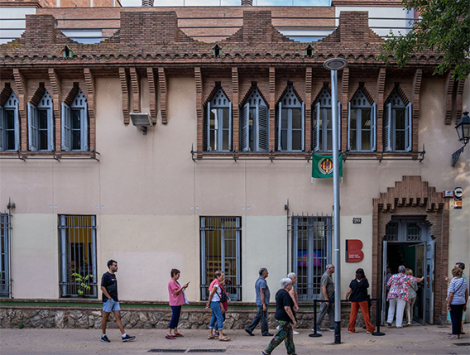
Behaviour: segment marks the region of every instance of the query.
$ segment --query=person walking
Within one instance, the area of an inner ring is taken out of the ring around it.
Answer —
[[[223,324],[225,321],[228,308],[228,304],[229,298],[227,292],[226,294],[225,284],[226,280],[225,278],[225,274],[223,274],[223,279],[221,283],[219,283],[222,293],[223,297],[224,295],[226,296],[224,302],[220,301],[222,314],[223,320]],[[218,324],[218,322],[215,322],[213,330],[213,334],[215,337],[219,337]],[[209,286],[209,291],[211,291],[213,287]]]
[[[334,319],[335,321],[334,298],[334,292],[335,288],[334,283],[332,276],[334,272],[335,268],[333,264],[327,264],[325,273],[321,276],[321,285],[320,300],[326,300],[326,302],[322,302],[320,307],[320,311],[317,317],[317,332],[323,332],[320,328],[322,320],[328,312],[329,318],[329,322],[330,326],[329,330],[333,332],[335,326]],[[316,330],[312,328],[312,332]]]
[[[419,278],[405,274],[406,269],[404,265],[400,265],[398,269],[398,274],[392,275],[387,284],[390,288],[390,290],[387,297],[390,305],[389,308],[387,321],[387,325],[391,328],[396,309],[396,328],[402,328],[402,324],[404,312],[406,305],[409,300],[410,295],[409,286],[412,281],[421,282],[423,279],[423,277]]]
[[[452,270],[453,278],[449,284],[447,300],[447,310],[451,313],[452,329],[452,333],[450,338],[460,338],[462,327],[461,329],[462,313],[466,310],[467,306],[466,306],[468,299],[469,295],[468,286],[467,280],[462,277],[463,271],[460,267],[455,266]]]
[[[369,283],[362,268],[356,269],[356,275],[355,279],[350,282],[349,288],[346,294],[346,299],[349,299],[351,302],[351,306],[350,319],[348,329],[349,333],[357,333],[359,332],[355,329],[355,325],[359,308],[361,308],[361,313],[362,311],[364,321],[366,325],[367,334],[371,334],[375,331],[375,327],[371,324],[370,320],[369,309],[369,302],[370,298],[368,294]]]
[[[223,293],[220,284],[224,282],[225,276],[222,271],[216,271],[214,279],[211,283],[209,288],[210,292],[208,301],[206,305],[206,309],[211,308],[212,312],[211,318],[209,326],[209,332],[208,339],[215,339],[213,331],[215,323],[216,321],[219,334],[218,338],[220,342],[221,341],[230,341],[231,339],[223,335],[223,324],[224,320],[222,312],[222,308],[221,304],[226,300],[223,297]]]
[[[117,279],[115,274],[118,270],[118,263],[114,260],[109,260],[107,264],[108,270],[107,272],[103,274],[101,282],[102,299],[103,303],[102,328],[102,333],[101,342],[111,343],[106,334],[106,328],[109,317],[112,311],[114,313],[117,325],[122,335],[122,341],[126,342],[134,340],[135,336],[126,335],[121,318],[120,307],[118,297]]]
[[[261,320],[261,330],[262,336],[272,336],[273,334],[269,333],[267,318],[268,307],[270,300],[270,291],[266,281],[267,276],[268,277],[269,273],[267,269],[263,267],[259,271],[259,277],[255,283],[256,299],[257,313],[255,317],[249,326],[244,329],[250,336],[254,336],[253,332],[255,328]]]
[[[466,280],[467,280],[466,276],[464,273],[465,267],[465,263],[461,262],[457,262],[455,265],[455,267],[459,267],[463,271],[462,278]],[[464,326],[466,315],[465,310],[462,315],[461,330],[461,334],[465,334],[464,327]],[[451,315],[449,311],[448,314],[448,320],[451,321]],[[445,279],[448,282],[451,280],[446,276]],[[468,281],[467,282],[468,284]]]
[[[294,303],[294,305],[293,309],[296,313],[299,309],[298,300],[298,295],[295,285],[297,278],[295,273],[289,273],[287,277],[292,280],[292,286],[293,286],[289,292],[290,295]],[[293,334],[296,335],[301,334],[293,328]]]
[[[289,278],[285,278],[280,280],[281,288],[276,294],[276,309],[275,318],[279,326],[274,337],[270,342],[268,346],[262,353],[264,355],[270,355],[278,345],[284,341],[288,355],[296,355],[295,351],[295,347],[293,339],[293,329],[296,325],[296,321],[294,307],[294,301],[289,293],[292,288],[292,280]]]
[[[410,326],[412,325],[414,306],[417,297],[417,293],[418,287],[416,280],[412,280],[409,286],[410,295],[409,298],[409,302],[406,303],[407,325]],[[405,268],[405,274],[413,276],[413,270],[409,268]]]
[[[180,271],[177,269],[172,269],[170,273],[171,274],[171,278],[168,284],[169,300],[169,304],[171,308],[172,312],[172,316],[171,320],[169,324],[169,333],[166,334],[165,338],[168,339],[173,340],[177,337],[183,337],[183,335],[179,333],[177,327],[179,322],[181,311],[182,305],[186,303],[186,299],[184,291],[189,286],[189,282],[182,286],[179,284],[178,280],[180,277]]]

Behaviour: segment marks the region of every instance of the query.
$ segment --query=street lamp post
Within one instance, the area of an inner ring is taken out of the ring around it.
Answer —
[[[337,92],[337,71],[346,67],[348,63],[345,59],[339,58],[333,58],[324,62],[324,67],[331,71],[332,110],[333,140],[332,156],[333,160],[333,184],[334,206],[334,233],[335,269],[335,298],[334,302],[335,306],[335,344],[341,344],[341,265],[340,242],[340,202],[339,179],[339,168],[340,164],[339,159],[339,134],[340,136],[337,106],[338,97]]]

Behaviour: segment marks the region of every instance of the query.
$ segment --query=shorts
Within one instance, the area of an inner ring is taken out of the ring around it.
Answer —
[[[107,313],[111,313],[113,311],[120,311],[120,307],[119,302],[115,301],[112,299],[108,299],[103,305],[103,311]]]

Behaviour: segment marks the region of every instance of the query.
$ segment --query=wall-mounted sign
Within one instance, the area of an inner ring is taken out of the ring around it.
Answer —
[[[462,209],[462,201],[460,200],[454,200],[454,209]]]
[[[353,224],[361,224],[362,220],[361,218],[353,218]]]
[[[354,239],[346,240],[346,262],[358,262],[362,261],[364,257],[364,253],[362,251],[363,244],[361,240]]]
[[[462,187],[456,187],[454,190],[454,195],[455,199],[461,200],[462,199],[463,191]]]
[[[447,191],[443,191],[443,197],[446,198],[450,198],[454,197],[454,191],[450,190],[445,190]]]

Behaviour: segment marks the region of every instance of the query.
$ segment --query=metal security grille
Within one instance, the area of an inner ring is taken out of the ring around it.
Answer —
[[[97,281],[96,258],[96,216],[71,216],[61,215],[59,218],[59,226],[61,253],[61,277],[60,288],[62,297],[73,296],[78,296],[79,283],[75,279],[72,273],[77,273],[84,277],[91,275],[93,276],[88,285],[92,288],[85,292],[85,296],[92,297],[97,297]]]
[[[201,300],[207,300],[209,295],[208,288],[214,277],[215,271],[220,270],[224,272],[226,277],[225,288],[230,298],[239,301],[241,300],[241,217],[200,217],[201,250]]]
[[[292,242],[292,270],[297,276],[297,282],[296,284],[299,300],[312,300],[319,297],[321,287],[320,283],[322,274],[325,272],[326,265],[331,262],[331,245],[333,225],[331,216],[307,216],[293,215],[288,218],[288,237]]]
[[[384,240],[389,241],[398,241],[398,227],[399,223],[397,222],[389,222],[386,226],[386,235],[384,236]]]
[[[421,239],[421,230],[418,224],[416,223],[408,223],[407,228],[407,241],[420,241]]]
[[[10,239],[9,241],[10,221],[9,214],[3,213],[5,214],[0,214],[0,296],[9,296],[9,258],[9,247]]]

